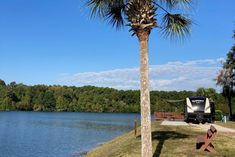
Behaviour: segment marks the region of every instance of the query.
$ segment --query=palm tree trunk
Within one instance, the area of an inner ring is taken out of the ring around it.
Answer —
[[[148,57],[148,45],[149,31],[143,30],[137,33],[140,45],[140,74],[141,94],[141,131],[142,151],[142,157],[152,157],[152,145],[151,126],[151,121],[150,106],[150,102],[149,83],[149,79],[148,74],[149,76]]]

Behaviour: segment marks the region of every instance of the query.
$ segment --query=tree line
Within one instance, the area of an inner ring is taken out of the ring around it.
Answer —
[[[92,86],[76,87],[72,86],[70,87],[66,86],[52,85],[54,86],[40,85],[29,86],[22,84],[18,84],[14,82],[7,84],[2,80],[0,80],[0,111],[26,111],[67,112],[122,112],[135,113],[140,112],[140,90],[120,90],[109,88],[96,87]],[[177,100],[184,99],[189,96],[194,96],[198,95],[210,97],[210,99],[214,101],[216,105],[216,109],[221,110],[225,113],[229,113],[229,110],[226,99],[221,95],[223,94],[218,93],[213,89],[208,89],[200,88],[196,91],[150,91],[151,99],[151,111],[166,111],[183,112],[183,104],[170,104],[165,100]]]

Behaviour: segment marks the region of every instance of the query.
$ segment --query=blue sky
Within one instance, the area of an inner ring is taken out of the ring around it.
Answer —
[[[138,89],[138,80],[139,52],[137,37],[131,37],[127,27],[118,31],[100,19],[90,19],[87,10],[84,6],[84,1],[78,0],[0,0],[0,78],[4,80],[8,83],[12,81],[31,85],[36,84],[50,84],[73,85],[79,86],[88,85],[107,86],[122,89]],[[234,8],[235,4],[235,0],[226,0],[226,3],[218,0],[197,0],[194,9],[190,12],[195,23],[192,29],[192,33],[189,39],[182,43],[175,43],[163,38],[157,29],[152,32],[150,38],[150,47],[149,51],[150,63],[152,70],[151,75],[151,88],[158,90],[184,90],[182,89],[194,90],[200,86],[209,87],[215,87],[213,80],[221,64],[221,58],[225,58],[234,41],[231,37],[235,26]],[[190,71],[196,70],[199,76],[191,78],[189,75]],[[175,68],[174,74],[166,72]],[[185,75],[177,71],[188,71]],[[163,72],[162,67],[168,67]],[[99,75],[100,79],[95,81],[95,80]]]

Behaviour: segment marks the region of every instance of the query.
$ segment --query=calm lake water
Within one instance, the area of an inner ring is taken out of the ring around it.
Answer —
[[[126,114],[82,113],[48,113],[26,112],[0,112],[0,157],[71,157],[80,152],[89,150],[99,145],[120,135],[133,129],[134,120],[140,117],[138,114]]]

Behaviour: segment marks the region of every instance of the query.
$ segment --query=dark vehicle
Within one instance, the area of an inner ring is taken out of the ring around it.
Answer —
[[[195,96],[197,97],[190,97],[186,98],[185,113],[185,120],[188,124],[188,122],[197,123],[202,123],[204,124],[205,122],[212,123],[214,120],[215,110],[214,103],[210,103],[208,98],[199,96]]]

